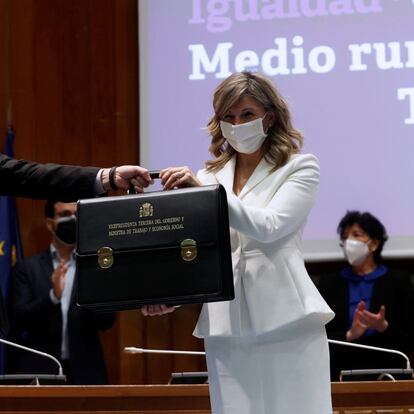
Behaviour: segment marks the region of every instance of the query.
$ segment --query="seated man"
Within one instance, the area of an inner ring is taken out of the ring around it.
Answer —
[[[96,314],[90,310],[82,308],[76,305],[75,271],[76,267],[74,252],[76,237],[76,204],[48,201],[45,207],[46,226],[52,237],[51,245],[48,250],[17,263],[11,278],[11,328],[17,343],[51,354],[61,361],[68,384],[107,384],[106,369],[98,332],[110,328],[115,318],[113,313]],[[25,351],[13,352],[14,358],[10,365],[9,373],[28,374],[57,374],[57,365],[48,359]]]
[[[318,285],[320,292],[337,316],[326,326],[328,338],[360,344],[398,350],[407,353],[412,353],[414,349],[414,307],[412,306],[414,295],[408,272],[388,268],[382,261],[381,251],[387,239],[386,230],[381,222],[369,212],[350,211],[342,218],[338,226],[338,232],[343,250],[349,266],[332,274],[322,276]],[[338,345],[330,345],[332,381],[338,380],[341,370],[384,368],[404,368],[406,363],[403,357],[393,354]]]

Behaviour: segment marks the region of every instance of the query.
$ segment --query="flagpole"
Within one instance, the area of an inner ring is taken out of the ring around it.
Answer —
[[[5,43],[5,60],[6,64],[5,73],[5,88],[7,104],[6,123],[7,121],[7,133],[11,129],[13,129],[12,104],[10,89],[10,11],[11,5],[10,0],[7,0],[6,5],[7,10],[6,14]]]
[[[7,118],[7,133],[8,133],[13,131],[12,116],[12,103],[10,99],[8,101]]]

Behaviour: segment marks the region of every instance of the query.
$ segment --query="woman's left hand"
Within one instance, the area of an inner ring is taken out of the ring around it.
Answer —
[[[175,310],[175,307],[172,307],[162,304],[158,305],[144,305],[141,309],[142,314],[145,316],[158,316],[166,314],[171,313]]]
[[[188,187],[201,186],[202,184],[196,177],[193,173],[189,167],[183,166],[185,167],[172,167],[161,170],[160,173],[161,184],[163,185],[164,190],[170,190],[176,188]]]
[[[368,328],[374,329],[379,332],[382,333],[388,328],[388,322],[385,318],[385,307],[386,306],[382,305],[378,313],[372,313],[367,310],[362,311],[361,319],[362,319],[364,324],[366,324]]]

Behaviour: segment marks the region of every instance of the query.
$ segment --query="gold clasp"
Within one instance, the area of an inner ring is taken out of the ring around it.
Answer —
[[[194,260],[197,256],[197,244],[195,240],[191,239],[186,239],[181,242],[181,256],[183,260],[189,262]]]
[[[101,269],[106,269],[112,266],[114,261],[113,256],[113,250],[109,247],[102,247],[97,251],[98,257],[98,264]]]

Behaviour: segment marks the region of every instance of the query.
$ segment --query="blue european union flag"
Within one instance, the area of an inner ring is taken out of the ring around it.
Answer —
[[[9,284],[9,280],[11,269],[15,262],[22,257],[22,249],[19,231],[18,219],[15,200],[14,197],[0,196],[0,288],[5,308],[7,307]],[[9,126],[6,136],[6,140],[4,153],[12,157],[14,156],[13,146],[14,136],[14,130]],[[3,347],[0,347],[0,374],[4,373],[5,351]]]

